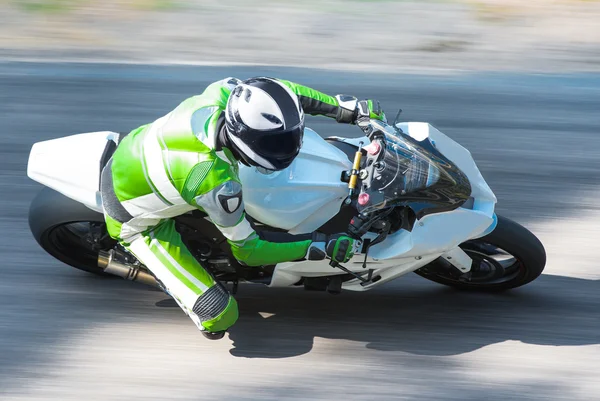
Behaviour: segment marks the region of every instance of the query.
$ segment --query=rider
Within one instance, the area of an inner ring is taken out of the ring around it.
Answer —
[[[329,96],[313,89],[283,80],[260,77],[241,81],[232,77],[210,84],[201,95],[189,98],[164,117],[136,129],[123,138],[102,174],[101,187],[108,232],[141,261],[155,276],[163,289],[170,294],[208,339],[222,338],[225,332],[238,318],[237,303],[228,291],[207,272],[184,245],[172,218],[196,209],[204,211],[228,241],[233,255],[239,262],[248,266],[270,265],[302,259],[321,260],[328,257],[341,263],[347,262],[353,255],[357,243],[343,233],[327,236],[321,233],[294,236],[287,234],[256,232],[245,216],[241,182],[238,176],[238,162],[267,170],[282,170],[289,166],[298,154],[302,144],[304,127],[304,113],[330,117],[341,123],[355,124],[370,118],[386,119],[377,102],[344,95]]]

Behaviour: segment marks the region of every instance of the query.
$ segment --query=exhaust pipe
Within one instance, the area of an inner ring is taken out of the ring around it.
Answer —
[[[136,266],[125,264],[115,260],[115,253],[114,249],[109,251],[100,251],[98,257],[98,266],[102,268],[104,272],[121,277],[127,280],[139,282],[150,286],[159,287],[158,283],[155,278],[155,277]]]

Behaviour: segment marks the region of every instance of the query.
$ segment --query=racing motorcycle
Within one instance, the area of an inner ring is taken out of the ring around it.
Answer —
[[[300,260],[268,266],[246,267],[236,261],[226,240],[205,214],[198,210],[174,218],[184,242],[198,260],[215,278],[237,290],[239,282],[261,283],[269,287],[296,286],[338,294],[343,290],[366,291],[411,272],[438,283],[466,290],[501,291],[521,286],[532,281],[542,273],[546,262],[545,248],[532,233],[517,223],[495,213],[496,197],[480,173],[469,151],[428,123],[396,121],[392,125],[372,119],[369,134],[358,138],[323,137],[306,127],[301,152],[287,169],[273,172],[240,165],[240,178],[243,185],[246,212],[255,228],[299,234],[319,231],[328,234],[346,232],[362,244],[349,263],[339,264],[329,260],[317,261]],[[104,131],[73,135],[33,144],[28,163],[28,176],[45,186],[32,202],[29,214],[30,229],[39,245],[53,257],[76,268],[100,275],[110,275],[157,286],[153,273],[107,234],[100,191],[100,175],[119,143],[121,134]]]

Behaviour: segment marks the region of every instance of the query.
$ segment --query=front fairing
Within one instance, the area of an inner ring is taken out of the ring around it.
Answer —
[[[367,176],[363,178],[358,208],[361,214],[366,215],[379,210],[400,206],[410,207],[418,218],[430,214],[453,210],[466,202],[471,194],[471,186],[468,178],[459,168],[435,148],[428,138],[418,142],[395,127],[383,124],[379,127],[380,135],[373,140],[379,145],[379,152],[368,152],[364,170]]]

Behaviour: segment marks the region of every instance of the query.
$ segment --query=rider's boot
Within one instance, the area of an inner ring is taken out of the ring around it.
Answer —
[[[202,330],[201,332],[205,338],[209,339],[210,340],[218,340],[223,338],[226,333],[226,331],[211,332]]]

